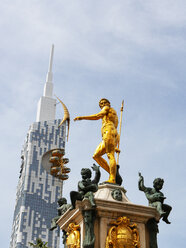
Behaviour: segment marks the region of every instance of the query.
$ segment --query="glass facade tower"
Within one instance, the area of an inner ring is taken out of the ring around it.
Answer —
[[[53,85],[52,82],[52,63],[54,47],[52,45],[51,58],[50,56],[49,70],[44,88],[44,93],[39,101],[36,121],[30,126],[23,148],[21,158],[22,160],[16,196],[16,202],[13,220],[12,233],[11,237],[10,248],[25,248],[29,247],[29,242],[35,243],[37,238],[41,238],[44,242],[48,242],[48,246],[54,248],[59,248],[59,230],[50,231],[51,219],[57,215],[57,200],[62,196],[62,181],[53,177],[44,170],[41,164],[41,159],[44,153],[52,149],[65,147],[65,139],[66,127],[65,123],[59,127],[60,121],[62,120],[55,120],[56,101],[52,96]]]

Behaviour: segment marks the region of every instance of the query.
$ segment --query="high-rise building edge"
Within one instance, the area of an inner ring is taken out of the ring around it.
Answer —
[[[16,196],[16,201],[13,219],[12,233],[11,235],[10,248],[29,248],[29,242],[35,243],[37,238],[41,238],[44,242],[48,242],[48,247],[59,248],[59,230],[50,231],[51,220],[57,213],[57,201],[60,197],[62,193],[62,181],[53,177],[44,170],[41,164],[42,155],[50,149],[61,148],[65,148],[65,139],[66,127],[65,123],[59,128],[60,120],[55,119],[56,105],[56,101],[53,97],[52,66],[54,50],[54,46],[52,44],[51,54],[49,64],[49,69],[47,75],[46,82],[44,86],[44,92],[38,103],[36,122],[30,125],[21,155],[22,160]]]

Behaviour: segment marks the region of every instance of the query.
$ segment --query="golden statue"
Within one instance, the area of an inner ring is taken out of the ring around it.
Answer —
[[[114,225],[109,229],[107,238],[106,239],[106,248],[140,248],[139,235],[137,228],[137,226],[135,223],[130,225],[130,219],[124,216],[125,217],[119,217],[116,222],[112,222],[111,224]]]
[[[117,146],[119,147],[119,136],[117,131],[118,123],[118,117],[116,112],[111,106],[109,100],[103,98],[99,101],[99,105],[101,109],[102,110],[98,113],[93,115],[76,117],[73,121],[82,120],[97,120],[102,119],[102,126],[101,130],[102,136],[102,141],[98,146],[95,151],[93,158],[100,166],[110,174],[109,179],[107,182],[112,183],[116,183],[116,171],[117,169],[115,156],[115,152],[120,152]],[[109,165],[106,160],[101,157],[106,153],[109,161]]]
[[[80,248],[80,226],[75,224],[76,223],[70,223],[67,230],[67,237],[66,242],[67,248]]]

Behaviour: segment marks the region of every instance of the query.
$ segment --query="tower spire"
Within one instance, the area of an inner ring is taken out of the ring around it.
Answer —
[[[54,50],[54,44],[52,44],[51,53],[50,55],[49,66],[47,75],[46,82],[51,82],[52,83],[53,76],[52,71],[53,60]]]
[[[53,93],[53,85],[52,78],[53,80],[52,67],[53,61],[54,49],[54,45],[52,45],[50,57],[49,63],[49,67],[46,79],[46,83],[45,83],[43,96],[48,97],[52,97]]]
[[[56,105],[56,101],[53,97],[53,77],[52,70],[54,51],[54,45],[52,44],[51,52],[50,55],[48,72],[46,78],[46,82],[44,86],[44,90],[43,95],[40,99],[38,105],[36,121],[38,122],[39,121],[54,120],[55,119]]]

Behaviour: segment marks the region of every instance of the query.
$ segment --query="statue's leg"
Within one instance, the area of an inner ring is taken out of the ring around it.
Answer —
[[[163,211],[162,207],[162,203],[161,202],[157,202],[155,203],[156,205],[157,211],[160,213],[161,217],[165,215],[167,213]]]
[[[107,156],[109,160],[110,172],[110,176],[108,182],[112,183],[116,183],[116,173],[117,169],[115,157],[116,140],[117,138],[115,136],[115,129],[111,128],[110,129],[108,128],[107,132],[104,133],[103,138],[105,144],[105,148]]]
[[[167,224],[171,224],[171,223],[168,219],[168,217],[172,209],[172,207],[166,204],[163,204],[162,209],[163,207],[163,211],[167,212],[166,213],[163,217],[162,220],[166,222]]]
[[[102,141],[98,146],[95,151],[94,156],[93,154],[93,159],[105,170],[109,173],[110,173],[110,169],[108,164],[105,159],[104,160],[101,156],[105,154],[106,153],[104,141]]]
[[[84,195],[84,199],[88,199],[89,200],[92,207],[95,207],[96,205],[94,200],[94,196],[93,192],[90,191],[88,192]]]
[[[116,170],[117,170],[115,157],[114,155],[114,151],[107,153],[108,159],[109,159],[110,169],[110,174],[108,182],[112,183],[116,183]]]
[[[56,216],[58,217],[54,217],[51,222],[51,226],[50,231],[54,230],[57,226],[56,222],[59,220],[60,216]]]
[[[93,192],[90,192],[89,199],[90,202],[92,207],[95,207],[96,205],[94,199],[94,197]]]
[[[82,200],[82,197],[80,193],[75,191],[71,191],[70,193],[71,203],[72,206],[71,209],[75,209],[75,204],[76,200]]]

